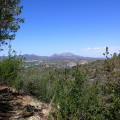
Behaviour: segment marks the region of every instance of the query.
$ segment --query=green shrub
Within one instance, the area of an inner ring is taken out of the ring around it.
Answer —
[[[110,105],[106,106],[106,111],[105,109],[104,115],[106,120],[120,120],[120,54],[116,55],[118,54],[114,53],[113,56],[111,54],[112,58],[108,58],[108,55],[106,58],[105,65],[104,69],[105,68],[108,80],[107,80],[105,85],[104,85],[106,89],[104,89],[104,93],[105,91],[108,96],[109,94],[109,104]],[[108,47],[106,51],[108,52],[109,55],[108,49]]]
[[[0,82],[5,83],[11,86],[12,86],[17,82],[15,81],[19,71],[21,70],[23,61],[23,58],[21,58],[17,56],[15,50],[14,52],[13,50],[11,54],[11,46],[10,47],[9,54],[8,58],[3,58],[5,57],[1,58],[0,63]]]
[[[52,110],[51,115],[54,119],[63,120],[76,120],[80,119],[84,120],[91,119],[91,120],[96,119],[102,120],[103,116],[101,115],[102,111],[102,104],[100,104],[98,96],[99,94],[99,89],[97,88],[97,84],[92,85],[94,86],[89,86],[89,85],[86,79],[84,74],[82,74],[77,68],[76,71],[72,74],[74,78],[74,81],[73,81],[67,77],[65,78],[67,79],[61,79],[57,82],[56,87],[56,92],[53,104],[53,112]]]

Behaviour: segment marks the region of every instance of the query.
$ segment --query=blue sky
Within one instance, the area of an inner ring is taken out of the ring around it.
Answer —
[[[21,0],[21,5],[23,5],[24,6],[23,13],[20,15],[25,18],[25,23],[20,25],[22,26],[21,27],[16,34],[16,36],[15,40],[11,42],[12,46],[12,48],[16,50],[18,53],[25,54],[33,54],[49,56],[55,53],[61,53],[65,51],[71,52],[75,54],[83,56],[96,57],[103,57],[102,53],[105,52],[105,46],[109,47],[111,53],[120,51],[120,0]],[[6,46],[4,52],[1,52],[0,54],[6,54],[8,50]]]

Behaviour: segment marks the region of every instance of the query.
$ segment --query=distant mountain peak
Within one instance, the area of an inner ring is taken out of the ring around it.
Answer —
[[[77,58],[82,57],[69,52],[64,52],[59,54],[54,54],[50,57],[55,58]]]
[[[61,54],[61,55],[66,56],[75,56],[75,55],[69,52],[64,52],[62,53]]]
[[[51,55],[53,56],[74,56],[74,54],[67,52],[62,52],[64,53],[56,54]]]

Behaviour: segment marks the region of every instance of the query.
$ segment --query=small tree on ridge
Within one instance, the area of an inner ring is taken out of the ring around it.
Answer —
[[[17,31],[20,27],[19,23],[23,23],[24,21],[25,20],[21,17],[17,17],[21,14],[23,6],[19,6],[21,0],[0,0],[0,48],[3,45],[7,44],[9,42],[6,40],[13,40],[15,37],[15,32],[17,32]]]

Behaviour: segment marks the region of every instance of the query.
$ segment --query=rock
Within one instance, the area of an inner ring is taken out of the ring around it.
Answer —
[[[32,116],[28,118],[26,119],[28,120],[40,120],[42,119],[38,116]]]
[[[38,110],[38,105],[36,103],[32,102],[29,104],[27,104],[26,108],[27,106],[27,111],[29,111],[29,112],[34,110]]]
[[[42,109],[42,113],[45,115],[43,116],[48,116],[50,111],[45,109],[43,111]]]
[[[38,105],[36,103],[32,102],[29,104],[32,108],[33,107],[36,109],[38,109]]]

